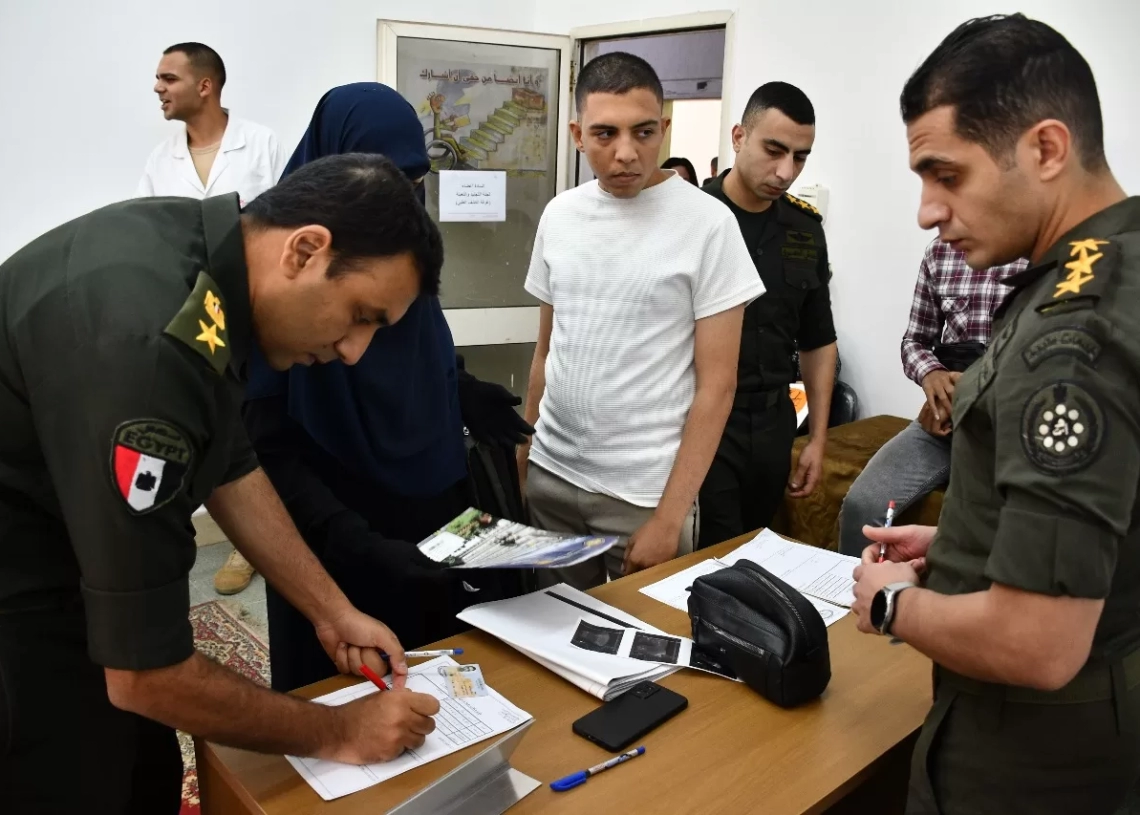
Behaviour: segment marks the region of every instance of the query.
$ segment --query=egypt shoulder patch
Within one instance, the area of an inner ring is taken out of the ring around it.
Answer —
[[[1090,305],[1101,298],[1119,260],[1119,248],[1110,241],[1092,238],[1069,242],[1069,259],[1062,262],[1052,290],[1037,307],[1037,311],[1046,312],[1058,304],[1082,300]]]
[[[794,196],[789,193],[785,193],[784,198],[790,203],[800,210],[810,215],[818,221],[822,222],[823,217],[820,211],[814,206],[805,201]]]
[[[174,498],[183,488],[193,460],[193,448],[184,432],[174,424],[156,419],[138,419],[122,422],[113,433],[110,466],[112,483],[133,514],[145,514],[161,507]]]
[[[195,286],[184,304],[165,329],[165,333],[179,340],[205,359],[218,374],[223,373],[231,358],[226,322],[225,307],[220,288],[207,272],[200,271]]]
[[[1090,464],[1100,451],[1105,431],[1105,418],[1097,399],[1085,389],[1073,383],[1062,382],[1041,388],[1029,398],[1024,406],[1021,425],[1022,444],[1026,456],[1038,471],[1053,475],[1068,475],[1082,470]]]

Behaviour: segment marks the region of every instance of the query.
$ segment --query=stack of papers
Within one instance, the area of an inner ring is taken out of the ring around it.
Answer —
[[[489,687],[487,695],[467,698],[452,698],[447,691],[445,678],[439,673],[439,667],[459,665],[446,655],[415,666],[409,670],[407,686],[410,690],[431,695],[440,700],[440,711],[435,717],[436,729],[417,750],[409,750],[390,762],[359,766],[311,758],[285,757],[318,794],[327,801],[368,788],[422,765],[509,730],[531,719],[531,715],[515,706]],[[365,682],[313,699],[317,703],[336,706],[378,692],[378,688],[370,682]],[[391,682],[390,674],[385,680]]]
[[[659,679],[677,670],[675,665],[664,666],[626,657],[583,650],[574,646],[572,641],[581,619],[600,626],[629,628],[660,635],[665,633],[630,615],[565,584],[514,598],[469,607],[457,615],[459,619],[500,639],[591,695],[607,701],[620,695],[638,682]]]
[[[640,592],[673,607],[688,613],[688,599],[691,586],[697,578],[730,566],[741,560],[748,560],[760,566],[801,592],[820,613],[825,625],[829,626],[848,614],[854,599],[854,581],[852,574],[860,559],[803,544],[789,541],[768,530],[764,530],[757,537],[723,557],[706,560],[661,581],[642,588]]]

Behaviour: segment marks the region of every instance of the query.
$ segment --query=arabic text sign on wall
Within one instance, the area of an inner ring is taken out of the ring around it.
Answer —
[[[441,171],[439,175],[439,218],[441,222],[501,222],[506,220],[506,171]]]

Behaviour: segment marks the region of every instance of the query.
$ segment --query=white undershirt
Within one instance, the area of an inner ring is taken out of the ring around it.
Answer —
[[[695,392],[694,343],[695,321],[752,301],[765,291],[732,213],[721,202],[675,175],[629,199],[615,198],[593,181],[560,194],[545,208],[536,237],[526,290],[554,308],[554,322],[545,371],[546,382],[530,460],[576,486],[647,508],[658,505],[679,448],[683,429]],[[724,352],[738,357],[738,347]]]

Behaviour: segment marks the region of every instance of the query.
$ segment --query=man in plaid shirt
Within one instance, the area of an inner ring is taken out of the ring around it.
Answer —
[[[923,388],[926,398],[918,418],[880,449],[856,479],[843,502],[840,519],[840,552],[858,557],[869,543],[861,531],[864,525],[883,525],[888,501],[895,501],[897,515],[932,491],[947,484],[950,470],[951,407],[955,384],[969,363],[981,355],[990,338],[993,313],[1008,290],[1000,281],[1028,266],[1027,260],[976,271],[967,266],[965,255],[937,238],[926,248],[916,284],[909,321],[900,347],[904,373]]]

